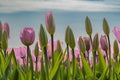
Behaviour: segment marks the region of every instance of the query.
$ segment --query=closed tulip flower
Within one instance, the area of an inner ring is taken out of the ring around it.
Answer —
[[[46,26],[47,30],[51,36],[52,35],[53,35],[55,31],[55,25],[54,20],[52,14],[52,12],[48,12],[45,17],[46,17]]]
[[[105,35],[103,36],[101,36],[100,40],[101,48],[105,51],[107,51],[108,47],[107,39]]]
[[[7,33],[8,38],[10,38],[10,33],[9,24],[7,22],[3,24],[2,28],[2,32],[6,31]]]
[[[24,28],[20,33],[20,39],[23,44],[27,46],[30,46],[32,43],[33,45],[33,43],[35,39],[35,33],[33,29],[34,28]]]
[[[85,43],[86,49],[88,52],[90,49],[90,41],[89,37],[85,37],[83,38]]]
[[[119,42],[120,44],[120,27],[114,27],[114,28],[113,32],[115,36]]]

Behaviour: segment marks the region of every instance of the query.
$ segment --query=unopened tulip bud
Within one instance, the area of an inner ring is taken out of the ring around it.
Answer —
[[[7,33],[7,38],[10,38],[10,32],[9,25],[6,21],[6,23],[4,23],[2,28],[2,32],[6,31]]]
[[[82,53],[85,53],[86,49],[85,44],[82,38],[83,37],[80,37],[78,43],[80,50]]]
[[[117,41],[115,39],[114,44],[114,57],[117,57],[119,52],[119,49]]]
[[[94,36],[94,37],[92,45],[93,51],[97,51],[99,44],[98,33]]]
[[[47,30],[51,36],[52,35],[53,35],[55,31],[55,26],[54,19],[52,13],[53,12],[47,12],[46,15],[46,19],[45,17],[46,21],[46,26]]]
[[[34,28],[24,28],[20,33],[20,39],[23,44],[27,46],[28,46],[32,45],[35,39],[35,33],[33,29]]]
[[[110,31],[109,26],[105,18],[104,17],[103,24],[103,30],[106,35],[109,35]]]
[[[69,35],[69,31],[70,29],[69,25],[66,29],[65,36],[65,41],[67,45],[69,41],[69,37],[68,39]]]
[[[8,44],[7,33],[8,32],[4,31],[2,37],[2,48],[5,52],[7,50],[8,46]]]
[[[39,38],[40,44],[42,48],[47,47],[48,40],[47,35],[41,23],[40,29]]]
[[[92,32],[92,25],[90,20],[88,16],[87,16],[85,21],[86,31],[89,36],[91,36]]]
[[[86,50],[89,51],[90,49],[90,41],[89,37],[84,37],[83,40],[84,38],[85,47],[86,45]]]
[[[107,51],[108,47],[107,39],[105,35],[103,37],[101,34],[100,43],[103,50]]]
[[[57,44],[57,50],[60,54],[62,51],[62,49],[60,41],[58,39]]]
[[[39,53],[39,48],[38,43],[36,43],[35,47],[35,51],[34,49],[35,53],[34,51],[35,57],[38,57]]]
[[[69,26],[67,31],[68,32],[66,32],[68,37],[67,38],[68,44],[70,47],[70,48],[74,49],[75,47],[75,42],[74,35],[71,28]]]

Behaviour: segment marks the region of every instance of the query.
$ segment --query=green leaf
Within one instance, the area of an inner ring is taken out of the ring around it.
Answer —
[[[93,78],[93,74],[90,67],[84,57],[82,53],[80,53],[82,61],[82,65],[83,65],[86,76],[92,79]]]
[[[108,70],[108,67],[106,67],[103,72],[101,76],[98,80],[108,80],[106,78]]]
[[[106,68],[106,63],[103,56],[101,51],[99,50],[101,49],[98,49],[98,53],[99,61],[97,65],[96,64],[96,69],[101,75],[102,73]]]
[[[66,49],[65,52],[62,54],[60,53],[57,60],[56,61],[54,66],[52,66],[54,67],[50,69],[50,80],[52,80],[56,73],[59,67],[61,62],[62,62],[62,58],[63,59],[66,52]],[[56,54],[56,53],[55,52],[55,54]]]

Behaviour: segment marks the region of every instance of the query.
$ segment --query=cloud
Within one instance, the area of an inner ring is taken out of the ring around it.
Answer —
[[[117,5],[116,2],[114,1],[113,3],[112,0],[108,1],[109,0],[102,1],[104,0],[84,0],[86,1],[82,0],[0,0],[0,13],[10,13],[24,11],[33,11],[48,10],[58,10],[73,11],[120,11],[120,7],[118,4],[117,6],[118,2],[119,4],[120,2],[117,0]]]

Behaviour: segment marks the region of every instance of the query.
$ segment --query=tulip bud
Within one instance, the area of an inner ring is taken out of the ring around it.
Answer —
[[[110,31],[109,26],[105,18],[104,17],[103,24],[103,30],[106,35],[109,35]]]
[[[4,23],[2,28],[2,32],[6,31],[7,33],[7,38],[10,38],[10,32],[9,25],[6,21],[6,23]]]
[[[114,44],[114,57],[117,57],[119,52],[119,49],[117,41],[115,39]]]
[[[52,35],[53,35],[55,31],[55,26],[54,19],[52,13],[53,12],[48,12],[46,15],[46,19],[45,17],[46,21],[46,26],[47,30],[51,36]]]
[[[57,50],[60,54],[62,52],[62,48],[59,40],[57,42]]]
[[[107,39],[105,35],[103,36],[101,36],[100,41],[101,46],[103,50],[107,51],[108,47]]]
[[[65,34],[66,32],[65,37],[65,41],[67,45],[69,41],[68,35],[69,37],[69,31],[70,27],[68,26],[66,29],[66,30]]]
[[[41,23],[40,29],[39,38],[40,44],[42,48],[47,47],[48,40],[47,35]]]
[[[98,34],[98,32],[94,37],[92,45],[93,51],[97,51],[99,43]]]
[[[90,20],[88,16],[87,16],[85,21],[86,31],[89,36],[91,36],[92,32],[92,25]]]
[[[7,33],[8,32],[4,31],[2,37],[2,48],[5,52],[7,50],[8,46],[8,44]]]
[[[27,46],[28,46],[32,45],[35,39],[35,33],[33,29],[34,28],[24,28],[20,33],[20,39],[23,44]]]
[[[90,39],[88,37],[84,37],[84,41],[86,48],[87,51],[91,50],[90,49]]]
[[[113,32],[119,43],[120,43],[120,34],[119,36],[120,32],[120,27],[114,27],[114,28]]]
[[[65,31],[67,31],[66,34],[66,41],[70,47],[70,48],[74,49],[75,47],[75,42],[74,35],[71,28],[70,27],[66,28],[69,29]]]
[[[78,43],[80,50],[82,53],[85,53],[86,49],[85,44],[82,38],[83,37],[80,37]]]
[[[35,51],[34,49],[35,53],[34,51],[35,57],[38,57],[39,53],[39,48],[38,43],[36,43],[35,47]]]

